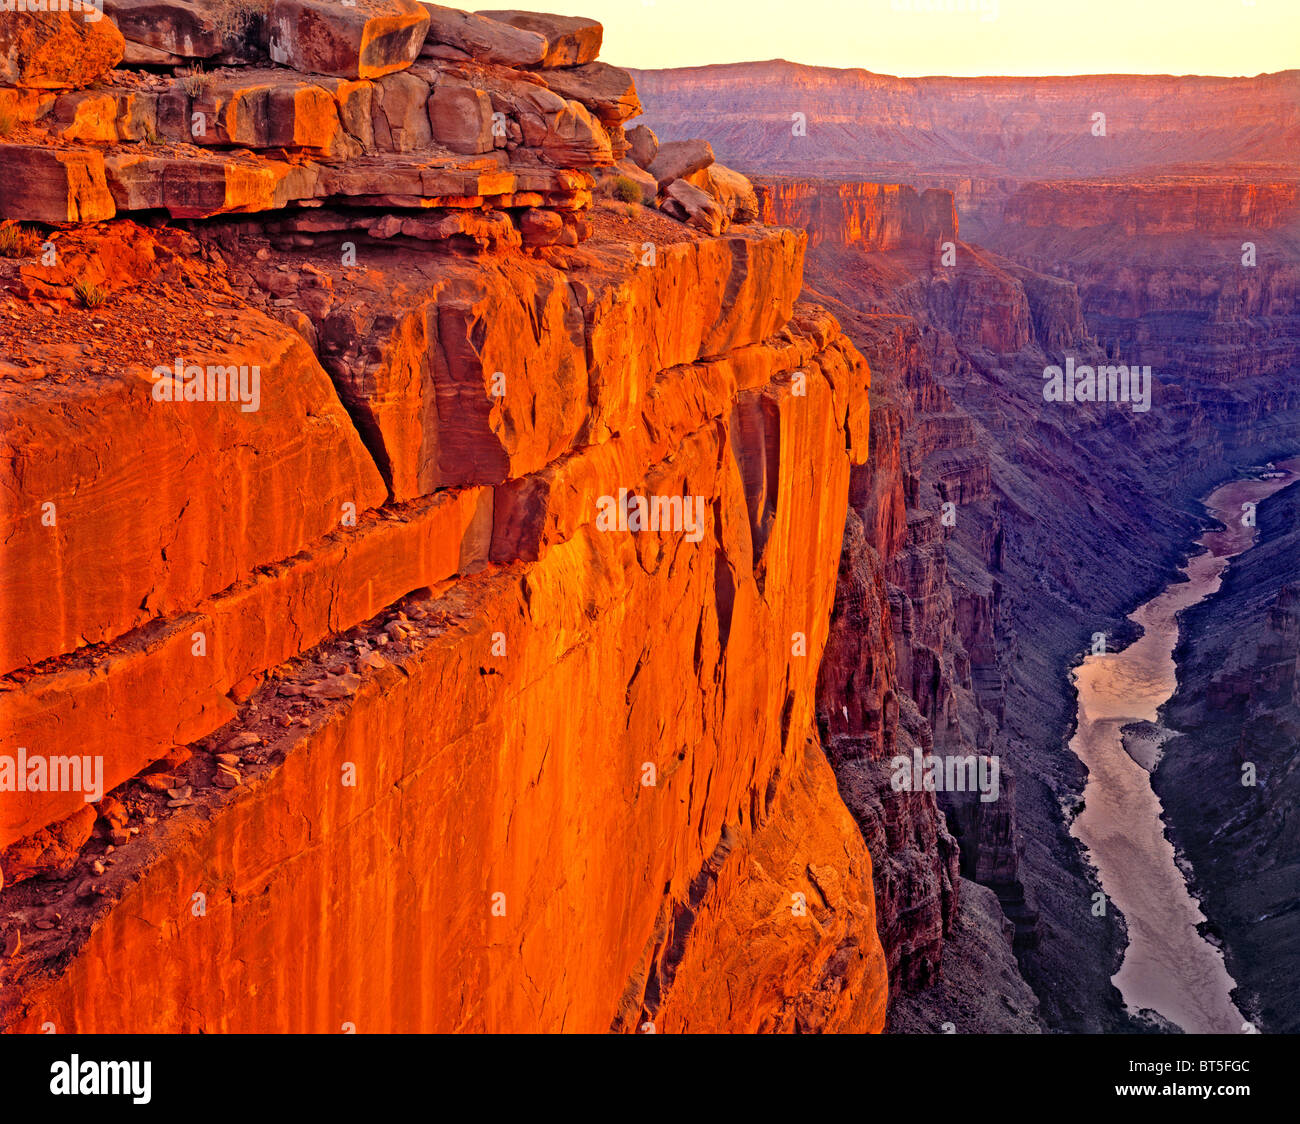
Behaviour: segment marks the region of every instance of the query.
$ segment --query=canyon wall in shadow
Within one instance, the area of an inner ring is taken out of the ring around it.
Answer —
[[[1109,982],[1124,943],[1123,918],[1092,915],[1095,879],[1067,829],[1084,777],[1067,744],[1074,694],[1066,673],[1100,631],[1116,646],[1128,640],[1124,613],[1166,584],[1201,524],[1197,496],[1241,467],[1300,449],[1300,331],[1296,73],[1249,79],[903,79],[772,63],[639,74],[648,124],[672,137],[693,131],[707,112],[717,154],[755,178],[765,219],[808,228],[807,294],[831,309],[873,366],[873,431],[870,463],[855,471],[841,590],[822,677],[821,722],[842,789],[874,852],[882,940],[893,965],[891,1025],[934,1030],[965,999],[968,1029],[1010,1029],[1021,1006],[981,945],[957,936],[953,842],[962,874],[995,890],[1024,978],[1032,984],[1048,1026],[1073,1030],[1134,1028]],[[917,742],[943,751],[998,754],[1014,788],[992,805],[890,790],[888,760]],[[1066,362],[1151,364],[1156,384],[1149,413],[1121,404],[1046,404],[1042,392],[1044,367]],[[1000,980],[1001,1002],[973,1002],[962,986],[981,976]],[[1107,136],[1090,135],[1091,113],[1107,111]]]

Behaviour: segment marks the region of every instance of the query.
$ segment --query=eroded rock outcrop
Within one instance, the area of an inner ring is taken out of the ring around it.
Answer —
[[[106,73],[122,59],[125,48],[123,36],[113,24],[104,20],[88,21],[71,12],[4,11],[0,27],[0,84],[31,89],[64,89],[85,86]]]
[[[741,177],[718,174],[699,187],[722,218],[706,231],[654,208],[593,197],[595,179],[628,149],[621,130],[636,94],[596,61],[598,23],[375,1],[341,15],[308,0],[233,21],[191,3],[115,3],[134,60],[210,59],[223,69],[171,80],[130,66],[64,100],[14,88],[26,114],[0,155],[12,161],[0,194],[18,260],[0,259],[0,382],[13,509],[7,513],[0,763],[24,761],[24,785],[0,791],[0,870],[4,871],[0,1027],[160,1031],[560,1031],[880,1031],[886,1018],[887,964],[877,933],[871,857],[824,758],[813,710],[853,472],[868,457],[868,366],[826,310],[802,300],[804,235],[758,224]],[[28,785],[36,759],[63,775],[93,745],[83,785]],[[111,207],[72,213],[83,182],[106,184]],[[49,160],[89,170],[51,178]],[[37,175],[57,205],[37,209]]]

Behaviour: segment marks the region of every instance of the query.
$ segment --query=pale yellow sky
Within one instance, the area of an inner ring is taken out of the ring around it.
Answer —
[[[1300,0],[540,0],[518,6],[600,19],[606,30],[603,59],[624,67],[655,68],[783,58],[805,64],[850,67],[897,75],[1046,75],[1100,73],[1148,73],[1246,75],[1300,68]]]

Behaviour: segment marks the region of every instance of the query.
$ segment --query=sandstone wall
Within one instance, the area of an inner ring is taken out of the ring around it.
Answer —
[[[7,511],[0,753],[102,755],[106,796],[91,807],[78,791],[0,793],[0,1029],[75,1031],[454,1031],[880,1031],[888,987],[867,847],[837,793],[815,726],[815,685],[829,627],[852,472],[868,458],[869,368],[827,311],[800,299],[805,236],[748,221],[600,198],[591,189],[621,155],[636,91],[596,59],[601,29],[592,21],[465,12],[395,0],[346,9],[293,0],[233,26],[187,4],[111,2],[126,62],[87,90],[103,59],[49,96],[19,75],[0,101],[20,108],[0,210],[58,250],[0,263],[0,392],[6,417]],[[259,368],[262,402],[159,400],[154,365],[173,360]],[[640,529],[603,521],[627,497],[676,502],[677,522]],[[218,67],[204,80],[156,73],[198,59]]]

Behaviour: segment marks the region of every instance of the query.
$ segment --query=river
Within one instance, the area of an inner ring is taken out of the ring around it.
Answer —
[[[1297,478],[1299,460],[1285,462],[1286,478],[1234,480],[1215,489],[1203,502],[1228,530],[1206,533],[1199,541],[1206,549],[1183,568],[1189,580],[1173,584],[1129,616],[1144,630],[1141,638],[1121,652],[1088,656],[1073,674],[1078,693],[1078,722],[1071,748],[1089,769],[1082,812],[1072,824],[1072,833],[1087,847],[1107,898],[1127,920],[1128,945],[1114,982],[1130,1010],[1151,1009],[1189,1033],[1241,1033],[1246,1020],[1230,998],[1234,985],[1220,951],[1197,931],[1197,924],[1205,919],[1176,860],[1174,848],[1165,835],[1162,806],[1151,785],[1149,772],[1170,732],[1155,726],[1124,744],[1123,726],[1138,722],[1157,723],[1159,708],[1174,694],[1177,684],[1173,654],[1178,638],[1177,613],[1217,592],[1230,559],[1255,544],[1255,528],[1243,523],[1243,503],[1257,503]]]

